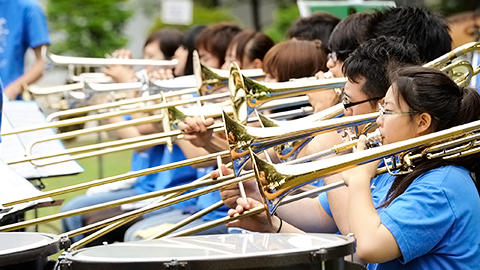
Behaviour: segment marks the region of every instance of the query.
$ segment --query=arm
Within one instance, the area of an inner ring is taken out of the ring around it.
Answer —
[[[401,256],[401,251],[392,233],[381,223],[380,218],[373,204],[370,189],[370,181],[375,175],[378,166],[378,162],[371,162],[342,173],[343,178],[348,186],[348,193],[349,197],[348,208],[348,218],[350,230],[354,233],[357,241],[357,246],[356,250],[359,258],[363,261],[371,263],[385,262]],[[362,150],[365,148],[365,136],[362,136],[363,140],[358,143],[357,149]]]
[[[10,100],[15,100],[17,96],[21,94],[24,85],[28,85],[33,83],[42,77],[44,70],[45,62],[42,56],[42,47],[47,45],[41,45],[34,48],[33,49],[35,53],[36,58],[35,62],[32,67],[16,80],[8,85],[4,90],[5,96],[6,94]]]
[[[327,197],[331,212],[337,228],[344,236],[350,232],[348,225],[348,203],[349,199],[347,187],[340,187],[335,189],[334,189],[327,192]],[[322,151],[330,149],[335,145],[343,143],[341,136],[336,132],[330,132],[323,134],[317,136],[300,151],[298,157],[309,155]],[[325,185],[333,183],[342,180],[340,173],[332,176],[323,179]],[[322,209],[327,216],[331,218],[325,211],[322,206]]]
[[[282,205],[277,209],[276,214],[283,219],[283,221],[288,223],[295,227],[307,232],[326,233],[334,233],[338,231],[335,223],[332,217],[324,210],[317,197],[313,198],[305,198],[288,204]],[[299,211],[300,208],[303,211]],[[308,214],[304,214],[307,212],[308,210]],[[284,232],[282,227],[282,232]]]
[[[215,153],[220,151],[224,151],[228,149],[228,145],[226,139],[220,137],[215,135],[211,129],[207,128],[215,123],[213,118],[208,118],[204,120],[197,116],[194,117],[186,117],[183,121],[178,124],[179,129],[184,133],[184,139],[190,141],[194,145],[198,147],[204,148],[208,153]]]
[[[187,143],[191,146],[194,146],[195,151],[184,151],[187,158],[192,158],[215,153],[227,150],[228,148],[227,140],[218,134],[213,134],[213,130],[207,128],[215,123],[214,122],[213,118],[208,118],[204,120],[197,116],[195,117],[186,117],[183,121],[178,124],[178,128],[183,132],[184,138],[177,143],[181,147],[186,147]],[[221,162],[226,163],[230,161],[230,157],[226,157]]]
[[[229,227],[240,227],[254,231],[269,232],[278,232],[279,217],[283,219],[282,229],[281,232],[301,232],[302,230],[310,232],[336,232],[337,230],[332,218],[327,214],[320,204],[317,198],[307,198],[292,203],[280,206],[277,210],[278,217],[272,216],[273,226],[270,226],[265,212],[254,216],[245,218],[228,224]],[[253,207],[262,205],[259,191],[257,185],[256,180],[244,181],[245,192],[248,198],[248,204],[241,197],[237,184],[221,190],[220,193],[225,205],[230,207],[229,215],[233,216]],[[221,168],[223,175],[228,175],[234,172],[222,165]],[[218,170],[211,173],[213,180],[220,176]],[[310,215],[305,215],[305,211],[299,211],[299,209],[308,209]]]

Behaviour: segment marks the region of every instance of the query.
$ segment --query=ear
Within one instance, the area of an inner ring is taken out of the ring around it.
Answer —
[[[263,68],[263,64],[262,60],[261,60],[257,58],[253,60],[252,65],[254,69],[259,69]]]
[[[423,135],[428,134],[431,130],[432,118],[430,114],[426,113],[421,113],[421,114],[416,116],[416,120],[417,130],[418,135]]]
[[[378,102],[373,105],[371,105],[373,112],[378,112],[379,110],[379,105],[377,104],[384,104],[384,98],[383,98],[379,100],[378,101]],[[369,103],[371,104],[370,101]]]

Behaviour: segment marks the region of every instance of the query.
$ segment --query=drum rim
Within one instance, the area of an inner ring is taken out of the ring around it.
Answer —
[[[8,234],[11,235],[15,234],[24,236],[29,235],[40,235],[44,237],[42,241],[31,244],[27,246],[19,247],[7,250],[5,250],[10,252],[0,251],[0,267],[32,261],[47,257],[56,253],[60,250],[60,237],[57,235],[48,233],[30,232],[2,232],[0,235],[0,240],[2,235]]]
[[[279,258],[284,257],[311,256],[311,260],[320,261],[331,260],[337,258],[342,258],[347,255],[354,253],[355,247],[355,242],[353,238],[340,235],[330,234],[313,234],[285,233],[281,235],[299,235],[303,236],[307,235],[312,236],[319,237],[327,235],[329,236],[333,236],[345,242],[343,242],[336,246],[331,246],[324,248],[316,248],[308,247],[292,250],[286,250],[282,252],[272,253],[268,251],[264,251],[256,253],[252,253],[242,258],[232,257],[232,254],[227,255],[221,254],[209,255],[208,257],[194,256],[174,258],[173,255],[171,258],[162,256],[161,258],[147,257],[138,259],[130,257],[122,259],[121,258],[91,257],[78,255],[88,250],[87,249],[77,250],[71,252],[67,252],[65,258],[69,261],[80,264],[93,264],[110,263],[119,264],[132,263],[132,259],[136,259],[134,263],[139,264],[160,263],[164,263],[176,260],[179,262],[193,263],[214,262],[220,262],[228,260],[232,261],[237,260],[245,260],[249,259],[254,260],[260,260],[266,256]],[[146,247],[138,242],[131,242],[129,243],[117,243],[108,246],[114,246]],[[315,259],[312,254],[322,250],[327,252],[321,252]],[[93,252],[97,248],[107,248],[104,246],[94,247],[88,249]],[[190,236],[193,237],[203,237],[201,236]],[[286,258],[282,258],[282,260],[286,260]],[[209,235],[213,236],[217,235]]]

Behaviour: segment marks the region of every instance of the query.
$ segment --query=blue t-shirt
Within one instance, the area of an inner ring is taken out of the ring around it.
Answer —
[[[2,116],[3,112],[3,86],[1,78],[0,79],[0,135],[1,133]],[[1,142],[1,136],[0,138],[0,144]]]
[[[476,188],[468,170],[457,166],[444,166],[430,171],[415,179],[405,192],[395,199],[388,207],[377,209],[382,224],[388,228],[393,235],[402,253],[401,257],[385,263],[368,265],[368,269],[456,269],[479,269],[480,263],[480,199]],[[372,195],[382,199],[373,202],[376,208],[385,201],[386,194],[392,183],[392,178],[385,175],[374,178]]]
[[[333,217],[329,204],[326,191],[324,192],[318,196],[319,201],[323,208],[329,215]],[[394,177],[393,178],[390,174],[386,173],[387,174],[381,174],[383,175],[376,177],[386,177],[391,181],[393,181]],[[378,168],[383,168],[385,165],[385,163],[383,159],[379,162]],[[372,197],[374,203],[375,203],[379,194],[377,194],[376,197]],[[371,182],[372,186],[371,186],[373,189],[373,178]],[[388,188],[387,190],[384,192],[388,192]],[[323,180],[322,183],[323,185]]]
[[[9,85],[24,73],[24,56],[27,49],[50,43],[46,18],[39,4],[34,0],[0,0],[0,76],[5,86]]]
[[[191,165],[164,171],[154,174],[143,176],[138,178],[133,188],[140,194],[151,192],[189,183],[197,179],[197,172]],[[172,153],[169,152],[168,148],[162,145],[158,145],[147,150],[150,160],[149,167],[152,167],[169,164],[175,162],[185,160],[186,158],[181,149],[176,145],[174,145]],[[196,204],[196,199],[194,198],[189,200],[175,204],[173,207],[181,209]]]

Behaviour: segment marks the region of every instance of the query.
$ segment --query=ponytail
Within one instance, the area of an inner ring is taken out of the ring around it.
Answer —
[[[474,121],[479,120],[478,112],[480,108],[480,96],[474,88],[468,87],[459,87],[461,92],[460,104],[457,116],[457,121],[456,125],[460,125]]]

